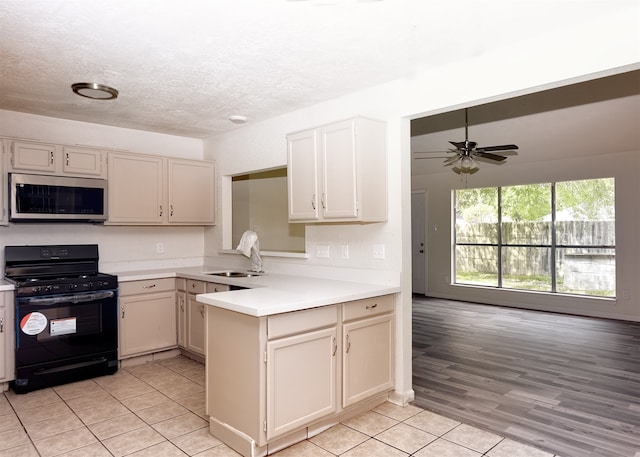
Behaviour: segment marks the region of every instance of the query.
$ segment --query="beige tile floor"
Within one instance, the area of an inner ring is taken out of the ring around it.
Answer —
[[[215,457],[238,456],[235,452],[210,435],[204,409],[204,366],[183,356],[169,359],[122,369],[116,374],[19,395],[9,391],[0,396],[0,457],[55,456],[101,457],[106,456],[184,456]],[[308,457],[393,457],[397,456],[434,457],[553,457],[553,455],[458,422],[411,405],[403,408],[386,402],[372,411],[337,425],[314,437],[274,454],[279,457],[303,456]]]

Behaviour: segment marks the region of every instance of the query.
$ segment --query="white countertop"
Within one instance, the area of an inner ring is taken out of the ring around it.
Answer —
[[[211,275],[206,273],[217,271],[224,271],[224,268],[208,267],[188,267],[172,269],[118,272],[119,282],[176,277],[206,281],[248,288],[246,289],[215,293],[199,294],[196,299],[202,303],[257,317],[295,311],[337,303],[396,293],[401,291],[399,286],[291,275],[266,273],[262,275],[242,278],[230,278]]]

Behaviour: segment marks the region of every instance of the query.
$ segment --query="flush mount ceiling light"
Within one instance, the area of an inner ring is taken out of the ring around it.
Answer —
[[[88,98],[100,100],[109,100],[117,98],[118,94],[117,90],[108,86],[96,83],[89,83],[84,82],[80,83],[75,83],[71,85],[73,92],[81,96]]]
[[[230,115],[228,119],[232,122],[238,124],[242,124],[247,122],[247,120],[248,120],[246,116],[238,115]]]

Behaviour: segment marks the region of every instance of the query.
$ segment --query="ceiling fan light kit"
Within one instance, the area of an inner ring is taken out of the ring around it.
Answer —
[[[456,154],[445,159],[444,166],[449,166],[453,165],[452,170],[457,174],[473,174],[479,171],[477,159],[484,159],[490,161],[489,163],[501,163],[505,161],[507,157],[491,153],[501,151],[513,151],[518,149],[517,145],[511,144],[481,147],[477,147],[477,142],[468,140],[468,108],[465,108],[465,140],[460,142],[450,141],[448,142],[455,147],[445,152]],[[442,157],[414,157],[417,159],[423,159],[440,158]],[[425,154],[425,152],[416,152],[416,154]]]

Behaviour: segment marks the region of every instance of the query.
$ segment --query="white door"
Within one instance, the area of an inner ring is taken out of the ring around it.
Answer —
[[[412,227],[412,293],[426,294],[426,248],[425,244],[426,204],[426,196],[424,191],[414,191],[412,194],[411,213]]]

